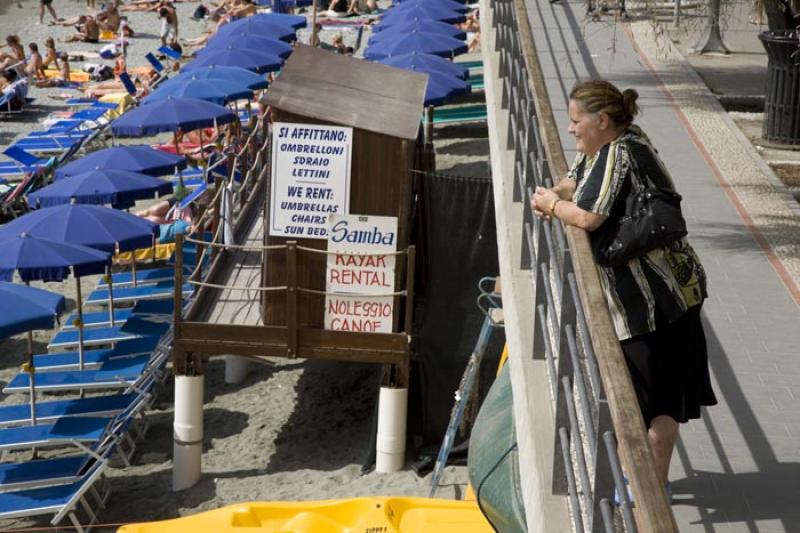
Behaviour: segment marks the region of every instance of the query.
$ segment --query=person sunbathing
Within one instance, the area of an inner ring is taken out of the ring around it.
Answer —
[[[72,83],[71,80],[70,66],[67,54],[63,53],[58,55],[57,58],[56,65],[59,70],[59,76],[50,78],[44,77],[35,81],[35,85],[40,88],[59,87],[63,87],[68,86]]]
[[[6,38],[6,44],[1,47],[5,48],[9,48],[10,52],[0,52],[0,70],[3,70],[13,65],[21,64],[24,65],[26,61],[25,52],[18,35],[8,35]]]
[[[64,42],[76,42],[99,43],[99,37],[100,29],[94,17],[90,16],[81,16],[84,20],[76,26],[79,31],[71,36],[64,40]]]
[[[45,42],[45,56],[42,62],[43,68],[48,68],[51,64],[57,68],[57,53],[55,45],[55,41],[52,37],[48,37]]]
[[[101,30],[114,32],[115,33],[119,30],[122,18],[121,20],[117,7],[111,4],[106,7],[106,9],[97,14],[96,19]]]
[[[38,80],[46,78],[44,70],[43,61],[37,45],[36,43],[29,43],[30,56],[24,69],[25,74],[31,79]]]
[[[191,205],[181,209],[177,199],[174,196],[166,200],[161,201],[153,205],[146,209],[136,212],[136,215],[144,218],[160,225],[160,231],[158,241],[159,245],[174,242],[177,234],[194,233],[196,229],[194,219],[194,213]]]
[[[228,15],[222,16],[224,15],[214,14],[210,15],[209,19],[210,23],[207,33],[196,38],[192,39],[183,39],[184,45],[191,47],[197,47],[204,46],[212,36],[216,34],[220,27],[229,21]]]
[[[117,79],[94,83],[88,86],[83,90],[86,97],[100,97],[109,94],[117,94],[126,92],[127,90],[121,81]],[[144,75],[133,75],[132,80],[137,90],[136,97],[141,97],[149,93],[151,84],[154,79],[158,77],[158,73],[154,69],[149,69],[148,73]]]

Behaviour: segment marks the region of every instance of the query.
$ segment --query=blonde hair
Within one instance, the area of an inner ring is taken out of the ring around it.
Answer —
[[[584,112],[591,113],[604,113],[616,124],[628,127],[640,111],[639,107],[636,102],[639,95],[635,89],[626,89],[622,92],[613,84],[604,80],[587,80],[589,81],[578,82],[574,85],[570,93],[569,98],[579,103]]]

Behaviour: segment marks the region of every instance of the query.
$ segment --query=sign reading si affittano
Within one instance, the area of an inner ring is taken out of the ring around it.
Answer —
[[[397,217],[345,215],[330,215],[328,229],[328,253],[327,260],[326,291],[336,293],[326,295],[325,308],[325,328],[332,330],[363,332],[392,332],[393,322],[393,296],[371,296],[378,294],[388,294],[394,292],[394,287],[397,241]]]
[[[271,205],[269,229],[269,236],[327,239],[328,215],[347,214],[349,210],[351,159],[353,128],[345,127],[278,122],[273,125],[271,192]]]

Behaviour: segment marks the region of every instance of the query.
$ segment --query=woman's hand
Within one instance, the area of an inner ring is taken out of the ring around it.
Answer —
[[[550,207],[555,201],[560,199],[559,195],[555,192],[553,190],[541,187],[537,187],[533,197],[531,200],[531,207],[535,215],[546,219],[550,219],[552,215]]]

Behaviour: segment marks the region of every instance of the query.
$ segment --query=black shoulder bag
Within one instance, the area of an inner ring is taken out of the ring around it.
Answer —
[[[596,230],[591,234],[591,242],[596,262],[603,266],[620,266],[655,249],[668,246],[687,235],[686,224],[680,208],[681,196],[671,188],[657,186],[646,174],[639,174],[639,167],[632,149],[630,174],[632,190],[626,201],[624,214],[616,219],[609,218]],[[633,178],[637,175],[641,176],[641,180]]]

